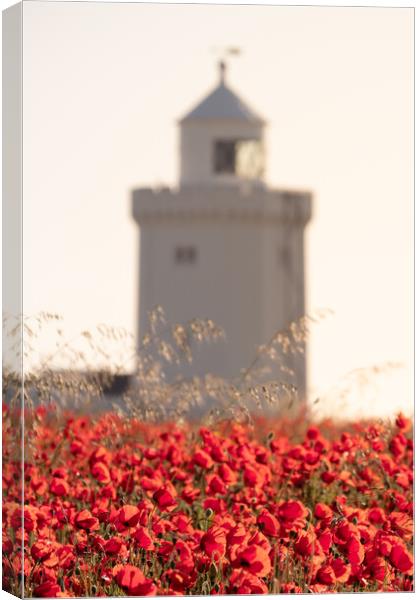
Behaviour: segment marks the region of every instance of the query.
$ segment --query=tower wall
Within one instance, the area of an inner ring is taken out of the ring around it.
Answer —
[[[147,312],[158,304],[164,308],[169,323],[185,322],[193,318],[210,318],[226,330],[226,341],[199,349],[194,366],[183,368],[182,373],[187,376],[211,373],[226,377],[234,377],[253,360],[259,345],[267,342],[276,330],[286,326],[288,322],[303,315],[303,230],[310,214],[310,196],[304,193],[268,191],[256,188],[245,193],[238,189],[226,187],[201,186],[175,191],[166,190],[158,192],[149,189],[135,190],[133,200],[133,213],[141,228],[140,262],[141,266],[139,336],[144,334],[147,322]],[[175,256],[178,247],[196,247],[196,261],[192,264],[177,264]],[[293,366],[298,372],[298,382],[301,388],[304,384],[305,364],[301,356]]]

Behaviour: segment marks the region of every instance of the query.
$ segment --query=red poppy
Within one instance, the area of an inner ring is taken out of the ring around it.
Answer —
[[[351,574],[351,565],[345,563],[343,559],[339,558],[334,558],[336,559],[332,559],[330,563],[334,571],[335,577],[336,582],[343,583],[347,582]]]
[[[281,504],[278,511],[279,517],[285,520],[292,521],[306,517],[308,513],[308,511],[300,501],[288,501]]]
[[[160,510],[173,510],[177,503],[175,498],[176,492],[173,487],[168,484],[165,486],[163,486],[153,494],[153,498],[158,505]]]
[[[110,472],[108,468],[103,462],[97,462],[92,465],[91,469],[91,473],[94,478],[101,483],[106,484],[110,483],[111,479]]]
[[[208,478],[208,487],[210,492],[216,494],[216,493],[221,494],[225,494],[227,493],[227,489],[225,484],[221,478],[217,475],[213,474]]]
[[[127,504],[122,507],[119,511],[117,515],[116,526],[118,530],[125,528],[135,527],[139,521],[140,515],[140,511],[137,506]]]
[[[95,531],[99,529],[99,522],[97,518],[92,516],[91,512],[85,509],[77,513],[75,520],[75,524],[78,528],[83,529],[89,531]]]
[[[127,554],[127,549],[122,539],[116,537],[112,537],[106,541],[103,548],[107,555],[116,556]]]
[[[238,477],[237,475],[227,464],[223,463],[218,468],[218,472],[221,478],[227,485],[231,485],[237,482]]]
[[[334,514],[332,510],[329,506],[324,503],[317,503],[314,510],[314,515],[315,517],[324,521],[328,523],[330,523],[332,519]]]
[[[239,569],[235,569],[232,573],[229,579],[230,586],[229,591],[235,594],[267,594],[268,590],[267,585],[256,576],[249,572]]]
[[[215,526],[211,526],[203,536],[201,540],[201,547],[205,552],[209,558],[216,560],[220,559],[225,555],[226,549],[226,533],[221,527]]]
[[[374,507],[368,511],[368,518],[371,523],[376,524],[381,524],[385,522],[386,518],[384,510],[378,507]]]
[[[31,548],[31,555],[34,559],[36,561],[42,562],[46,567],[51,568],[57,566],[59,562],[56,552],[58,545],[50,540],[38,540]]]
[[[177,566],[178,570],[186,574],[189,574],[195,571],[195,566],[194,561],[193,552],[191,548],[187,543],[182,540],[178,540],[175,545],[175,549],[179,556],[179,560]]]
[[[131,565],[121,566],[123,565],[118,565],[113,572],[115,579],[119,586],[123,588],[126,593],[131,596],[149,596],[156,595],[158,589],[151,579],[146,578],[143,572],[137,567]]]
[[[391,563],[398,571],[409,574],[412,574],[413,570],[413,555],[401,544],[393,546],[390,554],[389,559]]]
[[[329,484],[336,480],[337,476],[334,472],[330,471],[325,471],[321,473],[321,478],[323,482]]]
[[[263,509],[259,515],[257,519],[257,523],[261,528],[264,534],[274,537],[279,535],[280,529],[280,524],[276,517],[270,513],[267,509]]]
[[[332,566],[327,564],[328,565],[325,565],[321,566],[317,573],[317,578],[320,583],[328,585],[332,585],[336,583],[336,578],[334,570]]]
[[[321,546],[323,551],[326,553],[328,553],[331,546],[333,537],[331,531],[327,530],[321,532],[318,536],[318,540]]]
[[[258,545],[252,544],[237,554],[237,560],[238,566],[240,566],[251,573],[259,577],[265,577],[271,572],[271,562],[269,554],[265,549]]]
[[[413,521],[410,516],[402,512],[395,511],[389,514],[389,521],[392,529],[405,540],[410,541],[413,535],[414,530],[414,526]]]
[[[59,497],[68,495],[70,489],[69,485],[64,479],[56,477],[53,477],[53,478],[50,484],[50,489],[51,493]]]
[[[365,554],[364,546],[361,543],[356,537],[352,536],[349,540],[346,547],[348,559],[352,565],[360,565],[363,561]]]
[[[48,488],[46,480],[44,477],[39,477],[35,475],[31,479],[30,485],[32,489],[37,495],[42,496],[46,493]]]
[[[70,595],[67,593],[63,593],[59,585],[56,582],[48,581],[41,584],[34,588],[33,593],[33,597],[44,597],[49,598],[60,597],[67,597]]]
[[[388,565],[384,558],[380,557],[381,556],[376,556],[373,560],[369,562],[368,566],[368,570],[370,575],[374,580],[378,581],[383,582],[389,571]]]
[[[192,458],[193,463],[200,467],[204,469],[210,469],[213,465],[214,463],[210,455],[202,449],[198,449],[194,454]]]
[[[408,431],[411,427],[411,421],[408,419],[404,417],[402,413],[399,413],[396,418],[395,425],[403,432]]]
[[[151,536],[148,531],[145,527],[139,527],[134,534],[134,538],[137,542],[138,546],[146,550],[154,550],[154,544]]]

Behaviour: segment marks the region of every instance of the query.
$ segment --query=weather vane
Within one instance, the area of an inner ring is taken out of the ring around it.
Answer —
[[[231,56],[239,56],[241,53],[241,49],[237,47],[223,46],[225,47],[212,47],[212,52],[218,55],[219,61],[218,61],[220,76],[220,83],[224,84],[225,80],[226,66],[227,58]]]

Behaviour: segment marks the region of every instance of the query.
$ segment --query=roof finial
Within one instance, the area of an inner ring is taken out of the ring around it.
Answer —
[[[219,63],[220,81],[220,85],[225,85],[226,64],[224,60],[220,60]]]

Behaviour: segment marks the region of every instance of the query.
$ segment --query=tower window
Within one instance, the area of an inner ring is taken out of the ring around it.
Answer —
[[[235,173],[236,159],[236,142],[232,140],[233,141],[216,141],[214,147],[214,171],[217,173]]]
[[[256,139],[234,139],[232,140],[215,140],[213,150],[213,169],[216,174],[233,174],[240,177],[253,179],[260,178],[263,174],[263,150],[261,141]]]
[[[192,246],[177,246],[175,249],[175,264],[195,264],[197,257],[197,251],[196,247]]]

